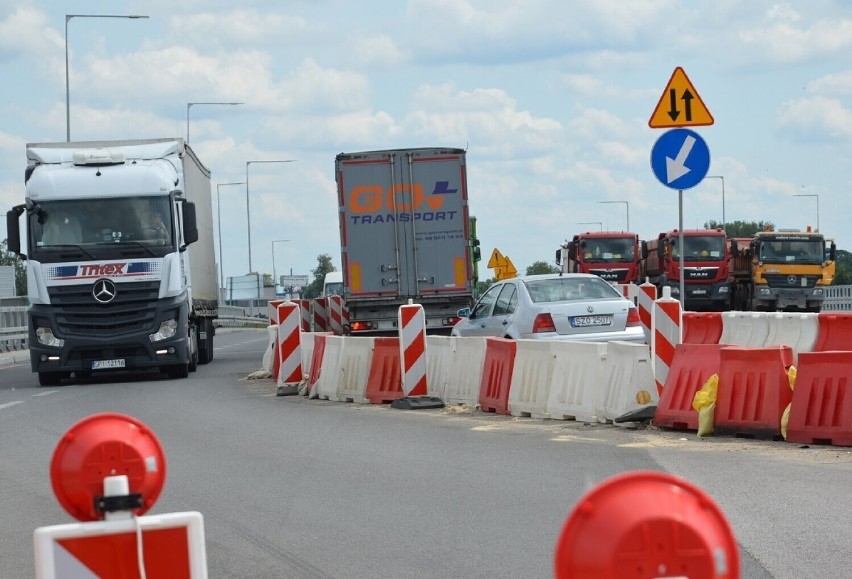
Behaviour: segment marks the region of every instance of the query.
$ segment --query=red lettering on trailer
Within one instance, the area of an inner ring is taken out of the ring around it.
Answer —
[[[434,211],[442,208],[444,201],[443,197],[439,195],[426,195],[421,184],[399,185],[392,186],[385,190],[379,185],[366,185],[354,187],[349,196],[349,210],[355,214],[379,212],[383,210],[410,211],[424,208]],[[409,193],[412,200],[411,204],[399,202],[400,194]]]

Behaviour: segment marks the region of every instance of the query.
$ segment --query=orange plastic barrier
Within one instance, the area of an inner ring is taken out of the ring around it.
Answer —
[[[722,334],[723,326],[723,322],[721,312],[684,312],[682,322],[683,328],[682,343],[695,344],[718,344]]]
[[[508,400],[516,350],[516,344],[514,340],[489,336],[486,340],[486,349],[479,395],[479,401],[482,412],[494,412],[498,414],[509,415]]]
[[[308,395],[312,392],[320,376],[322,360],[323,359],[326,342],[326,334],[318,334],[313,336],[314,342],[308,382]]]
[[[752,348],[727,346],[721,350],[721,366],[714,422],[715,433],[758,438],[781,439],[780,419],[792,396],[786,369],[793,363],[792,349],[787,346]]]
[[[398,337],[377,337],[375,340],[365,393],[365,397],[370,403],[377,404],[389,403],[405,396],[402,389],[400,347]]]
[[[719,374],[721,362],[720,351],[726,346],[718,344],[680,344],[676,346],[673,363],[668,375],[652,422],[655,426],[678,430],[698,430],[698,414],[692,406],[695,394],[713,374]]]
[[[792,405],[788,424],[787,441],[808,444],[831,444],[837,446],[852,446],[852,351],[832,351],[830,352],[804,352],[799,354],[795,389],[792,396]]]
[[[841,313],[819,313],[818,318],[819,329],[817,339],[813,351],[817,352],[834,350],[839,351],[852,351],[852,313]]]

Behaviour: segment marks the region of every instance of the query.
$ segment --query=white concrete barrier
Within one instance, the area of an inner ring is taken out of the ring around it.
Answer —
[[[344,337],[329,335],[325,339],[326,341],[320,376],[312,392],[311,397],[317,397],[321,399],[333,400],[337,400],[338,392],[342,384],[342,355],[344,347]]]
[[[524,416],[536,418],[549,418],[548,410],[548,401],[556,363],[556,357],[551,341],[527,340],[517,340],[516,345],[516,351],[508,401],[509,413],[513,416]]]
[[[348,336],[342,338],[343,346],[340,360],[341,374],[340,384],[334,397],[330,395],[329,399],[346,402],[363,403],[369,403],[365,396],[368,377],[375,339],[370,337],[354,337]]]
[[[268,337],[268,344],[262,359],[262,369],[267,372],[271,373],[273,368],[273,363],[275,356],[277,345],[277,337],[278,325],[272,325],[267,327]]]
[[[758,312],[744,312],[733,311],[729,312],[722,312],[722,318],[723,328],[719,343],[723,344],[747,347],[762,347],[766,344],[769,333],[770,322],[766,313]]]
[[[598,391],[598,407],[602,413],[597,419],[602,422],[609,422],[626,413],[650,406],[656,406],[659,401],[653,374],[650,350],[646,345],[615,341],[607,343],[606,359],[604,364],[602,384]]]
[[[447,336],[426,336],[426,353],[427,365],[426,370],[428,395],[444,400],[453,360],[455,343],[457,339]]]
[[[447,404],[467,404],[474,405],[478,404],[480,387],[482,378],[486,346],[486,339],[482,337],[475,337],[463,338],[453,337],[454,344],[452,362],[444,391],[443,401]]]
[[[585,421],[594,422],[601,413],[596,407],[597,397],[597,390],[602,381],[603,371],[607,347],[605,343],[566,342],[553,342],[553,349],[556,359],[547,410],[551,419]]]
[[[764,346],[786,345],[791,347],[796,361],[799,352],[811,352],[815,346],[819,331],[818,313],[773,312],[765,314],[770,318],[768,337]]]

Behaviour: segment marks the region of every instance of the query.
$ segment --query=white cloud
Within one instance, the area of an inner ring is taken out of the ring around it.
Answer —
[[[846,97],[852,96],[852,69],[838,72],[825,75],[808,83],[806,89],[808,93],[821,96]]]
[[[799,13],[786,4],[772,6],[766,13],[766,18],[762,25],[744,29],[739,34],[740,40],[748,47],[759,50],[765,60],[788,63],[805,61],[842,50],[848,50],[852,42],[852,20],[842,17],[818,20],[811,23],[803,21]]]
[[[810,141],[845,141],[852,138],[852,113],[839,101],[822,97],[813,97],[785,103],[779,111],[776,118],[776,125],[780,133],[794,140],[798,139]]]
[[[363,66],[373,67],[379,69],[390,69],[404,64],[407,59],[406,55],[395,43],[391,37],[383,34],[364,37],[357,34],[350,39],[352,49],[350,57],[356,62]]]
[[[27,7],[19,7],[0,22],[0,61],[10,59],[24,54],[37,61],[51,54],[56,54],[57,49],[64,50],[64,38],[47,25],[47,16],[43,11]]]

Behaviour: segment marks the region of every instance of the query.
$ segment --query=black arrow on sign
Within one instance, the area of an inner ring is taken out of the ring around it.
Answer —
[[[680,113],[677,107],[677,100],[676,89],[673,88],[669,89],[670,105],[670,109],[668,113],[672,121],[676,121]]]
[[[692,121],[691,108],[691,101],[694,97],[687,87],[682,97],[685,103],[685,117],[686,121]]]

